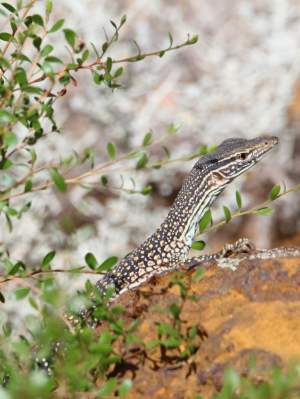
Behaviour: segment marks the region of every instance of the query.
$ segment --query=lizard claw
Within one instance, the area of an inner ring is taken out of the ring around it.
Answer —
[[[240,255],[249,254],[255,251],[256,249],[255,245],[249,239],[245,238],[239,238],[235,243],[231,244],[225,244],[223,249],[222,252],[222,256],[225,258],[232,257]]]

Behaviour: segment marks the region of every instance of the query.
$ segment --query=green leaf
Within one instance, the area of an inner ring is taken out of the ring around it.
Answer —
[[[62,85],[66,86],[70,83],[71,77],[70,79],[70,74],[67,72],[63,74],[59,79],[59,81]]]
[[[20,261],[18,261],[10,270],[8,274],[9,275],[14,275],[21,269],[26,270],[26,267],[24,263]]]
[[[29,57],[22,53],[18,52],[15,52],[11,54],[13,58],[17,59],[21,61],[25,61],[31,63],[31,59],[30,61]]]
[[[115,159],[116,155],[116,148],[114,144],[110,142],[107,145],[107,151],[109,155],[112,160]]]
[[[13,13],[18,14],[16,9],[10,4],[5,2],[2,2],[1,5],[7,9],[9,11]]]
[[[238,209],[241,209],[242,207],[242,199],[241,195],[239,191],[236,191],[236,202]]]
[[[16,22],[14,18],[12,18],[10,22],[11,27],[13,35],[15,34],[17,30],[17,26]]]
[[[168,31],[169,43],[170,41],[169,48],[171,48],[173,44],[173,38],[171,33],[169,32]]]
[[[192,276],[192,281],[196,282],[200,280],[203,277],[204,273],[204,268],[202,267],[198,267],[195,271]]]
[[[33,22],[38,25],[43,26],[44,26],[44,22],[42,17],[40,16],[42,15],[36,14],[31,16]]]
[[[18,211],[16,209],[12,208],[8,208],[7,211],[7,213],[8,215],[14,217],[12,216],[16,216],[18,215]]]
[[[85,256],[85,261],[88,267],[89,267],[93,270],[95,270],[97,268],[98,264],[97,260],[93,254],[89,252]]]
[[[73,48],[75,44],[76,37],[76,33],[73,30],[69,29],[65,29],[63,30],[65,37],[65,38],[69,45]]]
[[[143,152],[140,157],[138,161],[137,162],[136,167],[137,169],[141,169],[145,167],[148,162],[148,157],[146,153],[144,152]]]
[[[206,244],[205,243],[205,242],[201,240],[199,241],[194,241],[191,246],[192,249],[197,250],[202,250],[204,249]]]
[[[120,26],[124,25],[126,23],[127,17],[128,16],[124,15],[121,17],[120,24]]]
[[[153,139],[153,136],[152,131],[150,131],[146,133],[143,139],[143,144],[141,145],[146,146],[147,146],[151,144]]]
[[[115,72],[113,77],[116,78],[122,75],[123,73],[123,67],[118,67],[120,68],[117,68]]]
[[[167,134],[173,135],[171,134],[176,134],[180,128],[180,125],[177,125],[173,123],[172,124],[168,126],[166,130]]]
[[[106,63],[106,68],[107,72],[110,72],[112,67],[112,58],[110,57],[108,57]]]
[[[62,60],[57,57],[53,56],[49,56],[45,58],[45,61],[49,63],[58,63],[62,64],[63,63]]]
[[[11,69],[11,66],[9,62],[6,58],[0,56],[0,66],[3,68]]]
[[[4,134],[3,141],[4,145],[7,147],[13,146],[17,144],[17,137],[15,133],[11,132],[7,132]]]
[[[231,219],[231,212],[228,207],[224,206],[223,205],[223,210],[226,223],[228,223]]]
[[[61,29],[64,24],[65,20],[63,19],[58,19],[60,20],[56,21],[49,31],[49,33],[53,33],[56,32]]]
[[[131,380],[127,378],[125,379],[124,379],[122,383],[118,389],[118,393],[121,398],[124,398],[131,389],[133,385],[132,380]]]
[[[98,85],[100,85],[103,81],[103,75],[96,72],[97,71],[92,71],[93,81]]]
[[[101,182],[103,186],[107,186],[108,182],[108,179],[106,175],[102,175],[104,176],[101,176]]]
[[[198,35],[195,35],[193,36],[186,41],[186,43],[187,45],[191,45],[197,43],[198,39]]]
[[[199,223],[199,229],[200,233],[203,233],[207,227],[212,221],[212,216],[211,211],[209,208],[204,214],[200,220]]]
[[[40,50],[40,48],[42,41],[41,37],[36,36],[33,40],[33,44],[36,49],[39,50]]]
[[[106,397],[112,393],[115,389],[117,385],[118,381],[116,378],[110,378],[100,389],[98,393],[98,397],[103,398],[101,397]]]
[[[15,74],[15,78],[17,82],[22,88],[28,84],[26,72],[23,68],[19,67],[18,69],[17,67]]]
[[[89,55],[89,50],[87,49],[85,49],[82,54],[81,60],[82,58],[82,63],[83,63],[88,59]]]
[[[51,251],[43,258],[42,263],[43,268],[47,268],[49,266],[51,262],[54,258],[56,254],[56,252],[55,251]]]
[[[32,188],[32,180],[28,179],[25,184],[24,187],[24,192],[30,192]]]
[[[116,256],[112,256],[108,258],[97,267],[96,271],[99,272],[109,271],[118,261],[118,258]]]
[[[31,161],[33,163],[35,163],[37,159],[37,155],[36,152],[34,148],[32,148],[30,149]]]
[[[105,41],[102,45],[102,49],[103,55],[105,53],[108,48],[108,43],[106,42]]]
[[[1,32],[0,35],[0,40],[8,42],[12,37],[12,35],[6,32]]]
[[[274,200],[279,196],[281,189],[280,185],[276,184],[278,185],[274,185],[270,192],[268,196],[269,199],[273,201]]]
[[[148,185],[146,186],[141,190],[141,194],[144,195],[149,195],[151,192],[152,194],[153,188],[151,185]]]
[[[51,13],[53,8],[53,5],[52,0],[47,0],[46,3],[46,14],[48,17]]]
[[[32,86],[23,86],[22,89],[22,91],[30,94],[42,94],[43,90],[41,88]]]
[[[110,84],[112,77],[110,73],[105,73],[103,76],[104,80]]]
[[[1,162],[0,163],[0,169],[9,169],[12,165],[13,167],[13,163],[10,159],[6,159]]]
[[[63,177],[58,171],[56,168],[52,168],[54,169],[50,169],[50,175],[55,186],[62,192],[66,192],[67,190],[67,185]]]
[[[29,297],[28,300],[29,303],[34,309],[39,310],[38,304],[37,303],[33,297]]]
[[[30,292],[30,288],[19,288],[14,291],[14,296],[16,300],[20,300],[25,298],[29,293]]]
[[[256,208],[255,213],[259,215],[266,216],[272,214],[274,210],[272,208],[268,207],[262,207],[257,209]]]
[[[41,51],[41,56],[44,57],[45,57],[53,51],[54,47],[52,45],[48,44],[46,46],[45,45]]]

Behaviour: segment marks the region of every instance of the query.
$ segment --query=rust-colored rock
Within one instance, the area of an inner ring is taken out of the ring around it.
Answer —
[[[251,361],[255,361],[255,367],[262,377],[267,374],[269,369],[275,365],[286,366],[291,360],[300,359],[300,258],[288,259],[243,261],[236,271],[219,268],[212,264],[208,266],[203,277],[198,281],[192,281],[192,273],[186,273],[185,280],[190,286],[189,294],[195,294],[196,300],[187,300],[183,305],[181,316],[184,330],[194,325],[198,326],[197,349],[193,355],[184,360],[180,359],[174,350],[167,351],[168,361],[162,357],[158,348],[150,350],[151,360],[146,359],[138,364],[133,363],[122,370],[122,375],[135,379],[130,398],[174,398],[183,399],[195,398],[195,394],[202,394],[204,398],[209,398],[212,392],[221,387],[224,368],[231,365],[244,375],[248,374]],[[174,274],[171,274],[141,288],[136,295],[124,294],[119,301],[128,311],[128,320],[140,315],[142,322],[136,334],[147,342],[157,338],[155,321],[167,321],[169,316],[161,312],[167,305],[181,302],[178,286],[169,284]]]

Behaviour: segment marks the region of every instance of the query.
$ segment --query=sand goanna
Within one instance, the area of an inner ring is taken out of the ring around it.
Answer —
[[[203,156],[198,160],[185,180],[166,218],[157,230],[137,248],[123,259],[96,284],[102,293],[111,285],[114,289],[114,298],[129,290],[136,288],[154,276],[161,275],[174,270],[183,265],[187,267],[193,267],[201,262],[215,260],[220,266],[229,262],[229,266],[234,266],[249,253],[258,258],[280,256],[296,256],[300,254],[300,250],[283,249],[256,251],[251,242],[246,239],[240,239],[234,244],[227,244],[222,250],[215,254],[189,259],[188,254],[192,244],[200,218],[224,189],[237,177],[259,162],[265,154],[271,150],[278,142],[278,138],[273,136],[262,136],[249,140],[238,138],[227,139],[217,147],[216,151]],[[236,257],[236,261],[231,264],[228,260],[233,253]]]

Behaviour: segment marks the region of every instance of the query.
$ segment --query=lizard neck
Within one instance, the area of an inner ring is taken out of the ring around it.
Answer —
[[[199,195],[195,196],[190,192],[191,186],[189,182],[190,176],[186,179],[173,204],[166,218],[155,234],[159,234],[163,236],[167,242],[180,242],[190,248],[194,239],[199,221],[205,212],[211,205],[219,194],[223,191],[224,187],[218,187],[214,190],[207,190],[208,180],[208,175],[203,174],[202,179],[199,179]]]

